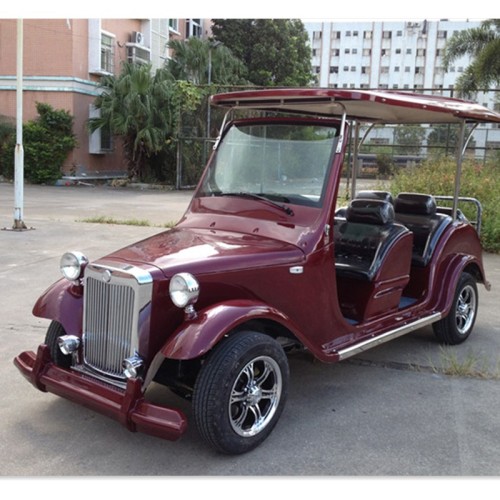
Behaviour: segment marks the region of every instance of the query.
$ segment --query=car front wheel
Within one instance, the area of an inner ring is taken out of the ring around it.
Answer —
[[[475,279],[468,273],[464,272],[460,278],[456,290],[452,306],[448,315],[433,325],[434,332],[439,341],[445,344],[454,345],[464,342],[468,338],[472,331],[477,314],[478,306],[478,292]]]
[[[58,337],[66,335],[66,332],[61,324],[56,321],[52,321],[50,324],[46,334],[45,343],[49,348],[51,356],[55,364],[61,367],[66,368],[70,368],[72,360],[72,356],[63,354],[59,348],[58,343]]]
[[[287,393],[289,372],[287,358],[280,344],[269,336],[255,332],[240,332],[228,337],[218,345],[201,369],[195,386],[193,398],[193,409],[196,425],[201,436],[218,451],[230,454],[239,454],[250,451],[264,441],[276,425],[284,406]]]

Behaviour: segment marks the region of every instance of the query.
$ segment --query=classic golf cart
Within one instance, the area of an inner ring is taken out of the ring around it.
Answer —
[[[480,210],[475,225],[468,222],[458,208],[458,180],[451,208],[441,208],[433,195],[412,193],[355,192],[347,208],[337,212],[336,204],[350,126],[374,123],[462,123],[461,146],[465,146],[465,124],[500,121],[500,115],[473,103],[433,96],[383,91],[354,91],[327,89],[277,89],[213,95],[212,104],[229,109],[214,151],[185,215],[174,228],[90,262],[79,252],[64,253],[61,262],[62,279],[51,286],[35,303],[33,314],[51,320],[47,335],[37,352],[24,352],[15,358],[16,367],[37,388],[73,400],[119,421],[129,429],[173,440],[186,431],[186,417],[180,410],[148,402],[146,391],[153,381],[164,384],[177,394],[191,400],[195,424],[204,440],[224,453],[244,453],[261,443],[271,432],[285,406],[289,374],[286,351],[296,348],[306,349],[322,362],[337,362],[432,323],[439,340],[452,345],[464,341],[473,330],[478,304],[477,282],[489,287],[483,267],[479,238]],[[252,118],[234,118],[247,109]],[[462,159],[457,160],[458,179]]]

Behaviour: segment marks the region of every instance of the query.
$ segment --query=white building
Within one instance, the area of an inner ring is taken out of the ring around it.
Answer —
[[[378,21],[348,22],[324,22],[304,23],[312,45],[312,63],[320,87],[345,88],[377,88],[415,90],[432,89],[450,95],[457,79],[468,65],[468,58],[464,57],[458,60],[446,72],[443,66],[442,55],[446,42],[454,32],[480,26],[480,21],[423,21],[414,22],[395,21],[385,22]],[[478,96],[478,100],[482,100],[486,96]]]
[[[352,89],[388,89],[438,93],[453,97],[456,81],[470,63],[467,55],[455,61],[446,72],[443,63],[443,51],[448,39],[457,31],[478,27],[482,21],[421,20],[423,21],[358,21],[340,22],[328,21],[306,22],[305,27],[308,32],[312,51],[312,65],[320,87]],[[478,92],[474,100],[491,109],[500,110],[500,101],[496,96],[497,92]],[[481,133],[478,143],[484,147],[500,147],[500,128]]]

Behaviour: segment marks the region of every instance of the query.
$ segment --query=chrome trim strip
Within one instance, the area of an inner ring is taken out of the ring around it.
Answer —
[[[102,261],[97,262],[93,262],[88,266],[96,268],[100,270],[108,270],[112,272],[119,272],[127,274],[133,276],[139,284],[143,284],[152,283],[153,279],[151,275],[148,271],[126,263]]]
[[[430,316],[420,319],[380,335],[364,341],[358,344],[342,349],[337,352],[340,361],[344,360],[350,357],[365,351],[371,348],[391,340],[399,337],[440,320],[442,317],[442,313],[435,313]]]

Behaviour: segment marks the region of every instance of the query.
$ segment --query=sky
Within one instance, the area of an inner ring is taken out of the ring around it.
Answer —
[[[94,17],[98,11],[100,18],[166,18],[297,18],[309,21],[321,19],[347,21],[375,20],[448,19],[480,19],[498,17],[499,13],[496,2],[489,0],[475,0],[472,18],[470,3],[463,3],[436,2],[436,0],[421,0],[414,2],[359,0],[352,2],[338,2],[324,3],[311,7],[311,3],[306,2],[284,3],[265,0],[252,0],[252,2],[241,2],[189,0],[167,3],[150,1],[149,3],[125,0],[118,4],[99,0],[87,0],[83,2],[72,2],[57,0],[47,0],[43,2],[34,2],[30,0],[19,0],[15,2],[2,1],[0,8],[0,18],[47,18],[76,17],[83,18]]]

